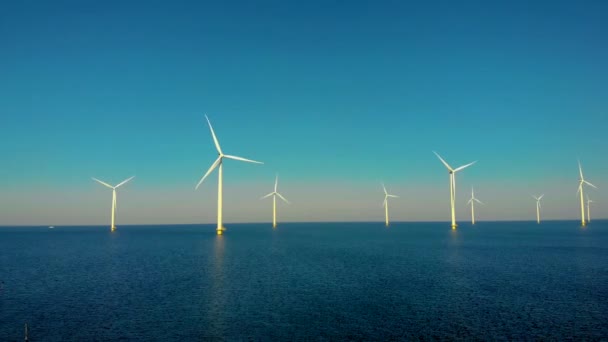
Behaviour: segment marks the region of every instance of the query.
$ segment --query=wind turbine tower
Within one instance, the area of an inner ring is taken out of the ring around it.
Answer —
[[[389,224],[389,220],[388,205],[388,198],[398,198],[398,196],[394,195],[388,193],[386,188],[384,184],[382,184],[385,196],[383,203],[383,205],[385,209],[385,223],[388,228]]]
[[[112,232],[116,229],[115,224],[115,211],[117,207],[117,202],[116,189],[128,182],[136,176],[133,176],[119,183],[118,185],[114,186],[95,178],[91,178],[95,181],[111,189],[112,189],[112,197],[111,218],[111,230]]]
[[[260,199],[264,199],[269,197],[272,196],[273,198],[273,228],[276,228],[277,224],[276,219],[276,198],[277,196],[282,199],[285,203],[289,204],[289,201],[279,193],[278,192],[278,174],[275,179],[275,182],[274,191],[260,198]]]
[[[537,223],[540,224],[540,212],[541,206],[540,202],[544,195],[543,193],[540,197],[532,196],[536,201],[537,220]]]
[[[584,178],[582,168],[579,160],[578,167],[579,165],[579,176],[580,174],[579,182],[579,186],[577,192],[578,193],[580,193],[581,215],[581,222],[583,227],[586,226],[585,213],[584,195],[583,192],[584,191],[583,186],[585,184],[597,189],[597,187],[586,180]]]
[[[587,194],[587,221],[590,222],[591,222],[590,211],[590,204],[594,202],[593,200],[589,199],[589,197]]]
[[[217,228],[216,230],[218,235],[221,235],[225,229],[223,226],[222,209],[222,196],[223,192],[222,188],[223,184],[223,162],[224,158],[247,162],[251,163],[264,164],[261,162],[251,160],[236,156],[231,155],[227,155],[222,152],[220,145],[209,120],[207,116],[205,115],[207,121],[218,153],[218,157],[198,183],[195,188],[196,190],[202,184],[205,179],[211,172],[217,168],[219,168],[218,173],[218,194],[217,217]]]
[[[452,219],[451,226],[453,230],[457,228],[455,217],[455,195],[456,189],[455,174],[460,171],[476,163],[476,161],[470,163],[459,167],[454,169],[436,152],[432,152],[437,156],[447,169],[449,174],[450,184],[450,192],[451,214],[451,221]]]
[[[472,187],[471,197],[468,202],[471,206],[471,213],[472,225],[476,224],[475,223],[475,219],[474,204],[476,202],[483,205],[483,203],[474,196],[474,190]]]

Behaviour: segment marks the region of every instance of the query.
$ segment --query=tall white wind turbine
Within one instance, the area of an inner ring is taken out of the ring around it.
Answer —
[[[589,197],[587,194],[587,221],[590,222],[591,222],[590,213],[590,204],[594,202],[593,200],[589,199]]]
[[[581,165],[579,160],[578,164],[579,168],[579,176],[580,174],[579,182],[579,186],[577,192],[578,193],[580,193],[581,213],[581,222],[583,227],[586,226],[585,213],[584,199],[583,190],[583,185],[586,184],[592,187],[597,189],[597,187],[584,179],[583,173]]]
[[[541,206],[540,202],[544,195],[545,194],[543,194],[538,197],[534,196],[532,196],[536,201],[537,220],[537,223],[540,224],[540,212]]]
[[[276,220],[276,198],[277,196],[282,199],[285,203],[289,204],[289,201],[279,193],[278,192],[278,174],[275,179],[275,182],[274,191],[260,198],[260,199],[264,199],[269,197],[272,196],[273,198],[273,228],[276,228],[277,225]]]
[[[125,180],[114,186],[93,177],[91,178],[95,181],[111,189],[112,189],[112,197],[111,218],[111,231],[114,231],[116,229],[115,224],[115,211],[117,207],[117,202],[116,189],[128,182],[136,176],[133,176]]]
[[[389,220],[388,205],[388,198],[398,198],[398,196],[397,195],[393,195],[388,193],[386,188],[384,184],[382,184],[383,189],[385,196],[383,203],[383,205],[385,209],[385,223],[388,228],[389,224]]]
[[[222,215],[222,188],[223,178],[222,180],[223,172],[223,162],[224,158],[247,162],[260,164],[264,163],[252,160],[251,160],[236,156],[231,155],[227,155],[223,153],[220,146],[211,124],[207,116],[205,115],[207,121],[218,153],[218,157],[201,179],[198,183],[195,188],[196,190],[200,186],[208,175],[214,170],[219,167],[218,174],[218,194],[217,217],[217,228],[216,230],[218,235],[221,235],[225,229],[223,226]]]
[[[468,202],[471,206],[471,215],[472,223],[474,226],[475,222],[475,219],[474,204],[476,202],[483,205],[483,203],[474,196],[474,190],[472,187],[471,197]]]
[[[455,178],[455,173],[464,169],[476,163],[476,161],[470,163],[459,167],[454,169],[436,152],[434,150],[433,152],[440,160],[448,170],[449,174],[450,182],[450,192],[451,214],[452,223],[451,225],[452,229],[456,229],[457,226],[455,218],[455,193],[456,189]]]

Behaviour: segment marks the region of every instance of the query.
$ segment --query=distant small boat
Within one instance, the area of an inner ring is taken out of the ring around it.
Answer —
[[[54,229],[56,227],[52,226],[47,227],[50,229]]]

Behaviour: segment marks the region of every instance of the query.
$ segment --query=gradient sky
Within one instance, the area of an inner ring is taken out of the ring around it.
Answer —
[[[608,217],[608,164],[605,153],[608,149],[608,1],[362,1],[231,1],[210,3],[166,1],[19,1],[0,4],[0,225],[27,224],[108,224],[112,192],[89,179],[93,176],[114,184],[134,174],[136,179],[118,191],[118,224],[215,222],[217,178],[215,174],[195,192],[193,188],[217,156],[203,115],[208,113],[225,153],[265,161],[264,166],[225,161],[225,221],[230,222],[269,221],[271,202],[257,199],[272,190],[275,172],[280,174],[280,190],[293,204],[279,206],[280,221],[332,221],[383,220],[381,180],[400,198],[391,202],[392,220],[449,220],[448,174],[431,151],[439,151],[454,167],[477,159],[479,163],[457,175],[457,209],[459,220],[469,219],[466,201],[472,185],[485,205],[477,210],[479,220],[535,219],[535,203],[530,194],[544,194],[543,217],[555,219],[578,218],[577,159],[581,159],[587,179],[600,188],[588,192],[595,201],[592,217]]]

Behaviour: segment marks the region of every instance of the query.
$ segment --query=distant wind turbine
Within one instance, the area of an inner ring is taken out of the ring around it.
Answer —
[[[582,227],[586,226],[584,204],[583,185],[586,184],[592,187],[597,189],[597,187],[584,179],[583,173],[581,165],[579,160],[578,164],[579,168],[579,176],[580,174],[579,182],[579,186],[577,192],[578,193],[580,193],[581,213],[581,217]]]
[[[202,184],[205,179],[213,170],[219,166],[218,175],[218,195],[217,218],[217,228],[216,230],[218,235],[221,235],[225,229],[223,226],[222,217],[222,192],[223,160],[224,158],[259,164],[264,164],[260,162],[239,157],[230,155],[225,155],[222,151],[217,138],[215,134],[211,124],[206,114],[205,116],[207,121],[219,156],[218,157],[198,183],[195,188],[196,190]]]
[[[471,206],[471,213],[472,223],[474,226],[475,222],[474,203],[476,202],[483,205],[483,203],[474,196],[474,190],[472,187],[471,197],[468,202]]]
[[[448,170],[449,174],[450,182],[450,197],[451,209],[452,229],[456,229],[457,226],[455,218],[455,193],[456,189],[455,178],[455,173],[468,167],[476,163],[476,161],[470,163],[459,167],[455,169],[452,168],[437,152],[433,151],[433,152],[440,160]]]
[[[121,182],[115,186],[110,185],[107,183],[93,177],[91,178],[95,181],[111,189],[112,189],[112,198],[111,219],[111,231],[114,231],[116,229],[115,224],[115,211],[117,207],[117,202],[116,189],[121,186],[128,182],[136,176],[133,176]]]
[[[536,201],[537,220],[537,223],[540,224],[540,212],[541,206],[540,202],[544,195],[545,194],[543,194],[538,197],[534,196],[532,196]]]
[[[590,213],[590,203],[593,203],[594,201],[588,198],[590,197],[587,195],[587,218],[588,222],[591,222]]]
[[[385,223],[388,228],[389,224],[389,220],[388,205],[388,198],[398,198],[398,196],[397,195],[393,195],[388,193],[384,184],[382,184],[385,196],[383,203],[383,205],[385,209]]]
[[[273,198],[273,228],[276,228],[277,225],[276,220],[276,198],[277,196],[287,203],[289,205],[289,201],[279,193],[278,192],[278,174],[275,179],[274,191],[260,198],[260,199],[264,199],[269,197],[272,196]]]

